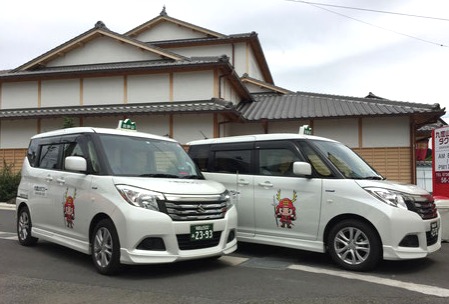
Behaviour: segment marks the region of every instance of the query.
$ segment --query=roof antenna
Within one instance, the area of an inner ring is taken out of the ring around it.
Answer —
[[[204,138],[204,139],[208,139],[208,138],[200,129],[199,131],[202,135]]]
[[[162,11],[160,12],[160,16],[167,16],[166,7],[164,4]]]

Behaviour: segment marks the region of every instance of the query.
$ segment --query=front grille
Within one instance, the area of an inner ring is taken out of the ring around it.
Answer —
[[[222,231],[216,231],[213,233],[213,237],[212,239],[204,240],[190,240],[190,234],[185,234],[177,235],[177,237],[179,249],[184,250],[190,250],[206,248],[217,246],[219,243]]]
[[[420,215],[422,219],[426,220],[428,219],[432,219],[437,217],[437,209],[432,196],[428,195],[424,196],[409,196],[405,197],[405,202],[409,210],[415,212]]]
[[[165,205],[167,213],[174,221],[187,221],[204,220],[219,219],[223,218],[226,211],[226,203],[208,202],[165,202]]]
[[[167,214],[175,221],[187,221],[210,220],[220,219],[224,218],[227,208],[227,202],[224,197],[220,195],[198,196],[168,196],[166,201],[159,201],[159,207],[161,211]]]

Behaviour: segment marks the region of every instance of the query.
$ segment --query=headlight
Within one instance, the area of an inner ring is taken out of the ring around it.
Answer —
[[[224,201],[226,204],[226,209],[228,210],[235,204],[236,200],[236,192],[234,191],[229,191],[227,190],[221,194],[220,201]]]
[[[407,204],[406,206],[404,194],[402,194],[399,192],[395,192],[391,190],[380,188],[371,187],[369,188],[363,188],[370,194],[391,206],[400,208],[404,209],[408,209]]]
[[[152,210],[159,211],[158,200],[164,200],[164,196],[160,193],[154,192],[144,189],[127,185],[116,185],[117,189],[125,201],[134,206]]]

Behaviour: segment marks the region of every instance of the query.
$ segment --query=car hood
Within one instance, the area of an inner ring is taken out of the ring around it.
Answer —
[[[217,182],[208,180],[181,179],[165,178],[156,178],[134,177],[114,177],[114,184],[124,184],[141,188],[161,193],[171,194],[200,195],[206,195],[219,194],[223,193],[226,189],[223,185]]]
[[[419,195],[427,195],[430,193],[429,192],[415,185],[403,183],[395,182],[384,180],[383,181],[379,180],[380,181],[374,180],[355,180],[357,184],[361,186],[362,188],[371,187],[377,187],[391,190],[398,191],[405,193]]]

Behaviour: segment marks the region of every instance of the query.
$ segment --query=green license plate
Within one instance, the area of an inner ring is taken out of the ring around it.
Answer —
[[[190,239],[191,241],[195,241],[208,240],[213,238],[213,224],[202,224],[200,225],[192,225],[190,231],[191,231],[190,235]]]

